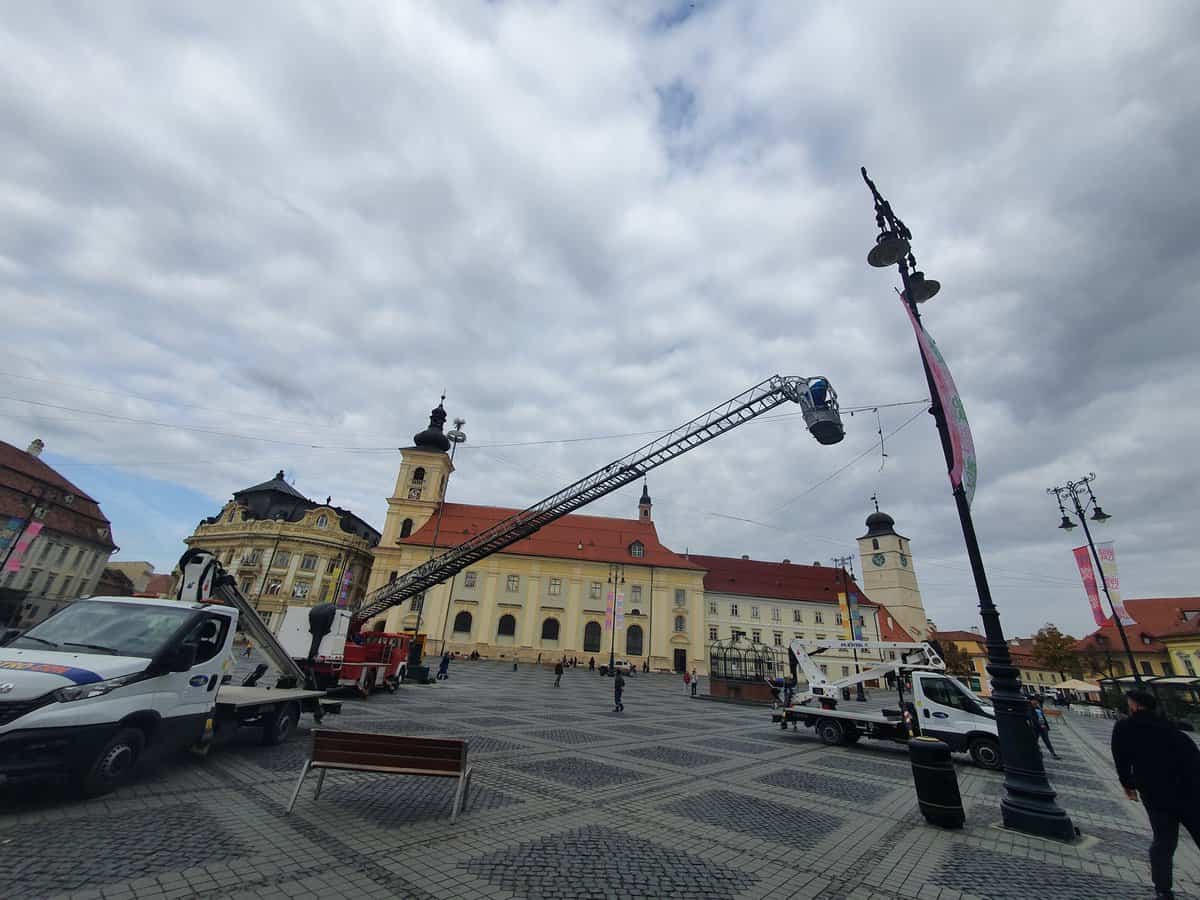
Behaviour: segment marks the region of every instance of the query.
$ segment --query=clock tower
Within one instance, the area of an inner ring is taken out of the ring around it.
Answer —
[[[876,511],[866,518],[867,533],[858,539],[863,580],[863,587],[870,599],[884,607],[894,620],[917,641],[928,640],[929,629],[912,558],[908,539],[894,531],[894,519],[889,515],[879,511],[876,503]]]

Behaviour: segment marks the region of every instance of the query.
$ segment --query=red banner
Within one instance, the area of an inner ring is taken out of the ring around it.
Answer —
[[[13,549],[4,567],[4,572],[16,572],[20,570],[23,557],[44,526],[41,521],[32,521],[28,525]]]
[[[1101,627],[1105,625],[1107,618],[1103,611],[1100,601],[1096,578],[1088,548],[1084,546],[1072,550],[1091,606],[1095,623]]]
[[[1110,541],[1096,544],[1097,554],[1100,560],[1100,564],[1110,602],[1124,625],[1133,625],[1137,623],[1124,607],[1116,561],[1114,544]]]

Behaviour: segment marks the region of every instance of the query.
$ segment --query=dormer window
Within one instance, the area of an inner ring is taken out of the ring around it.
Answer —
[[[645,549],[643,544],[639,541],[634,541],[629,547],[629,551],[632,557],[639,558],[645,557],[644,556]]]
[[[328,518],[326,514],[322,514],[317,517],[316,522],[316,527],[324,529],[328,527]]]

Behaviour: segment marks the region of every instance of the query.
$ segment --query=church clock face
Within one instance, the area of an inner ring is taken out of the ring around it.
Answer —
[[[420,487],[414,487],[409,489],[408,495],[408,499],[413,500],[420,500],[422,491]]]
[[[902,566],[907,567],[908,565],[908,557],[904,554],[900,554],[899,558]]]
[[[885,562],[885,557],[883,553],[875,553],[872,557],[872,563],[877,567],[882,567]]]

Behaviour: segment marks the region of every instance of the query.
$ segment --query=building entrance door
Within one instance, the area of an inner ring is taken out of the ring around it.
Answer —
[[[674,671],[677,673],[681,673],[686,670],[687,662],[687,654],[685,649],[674,649]]]

